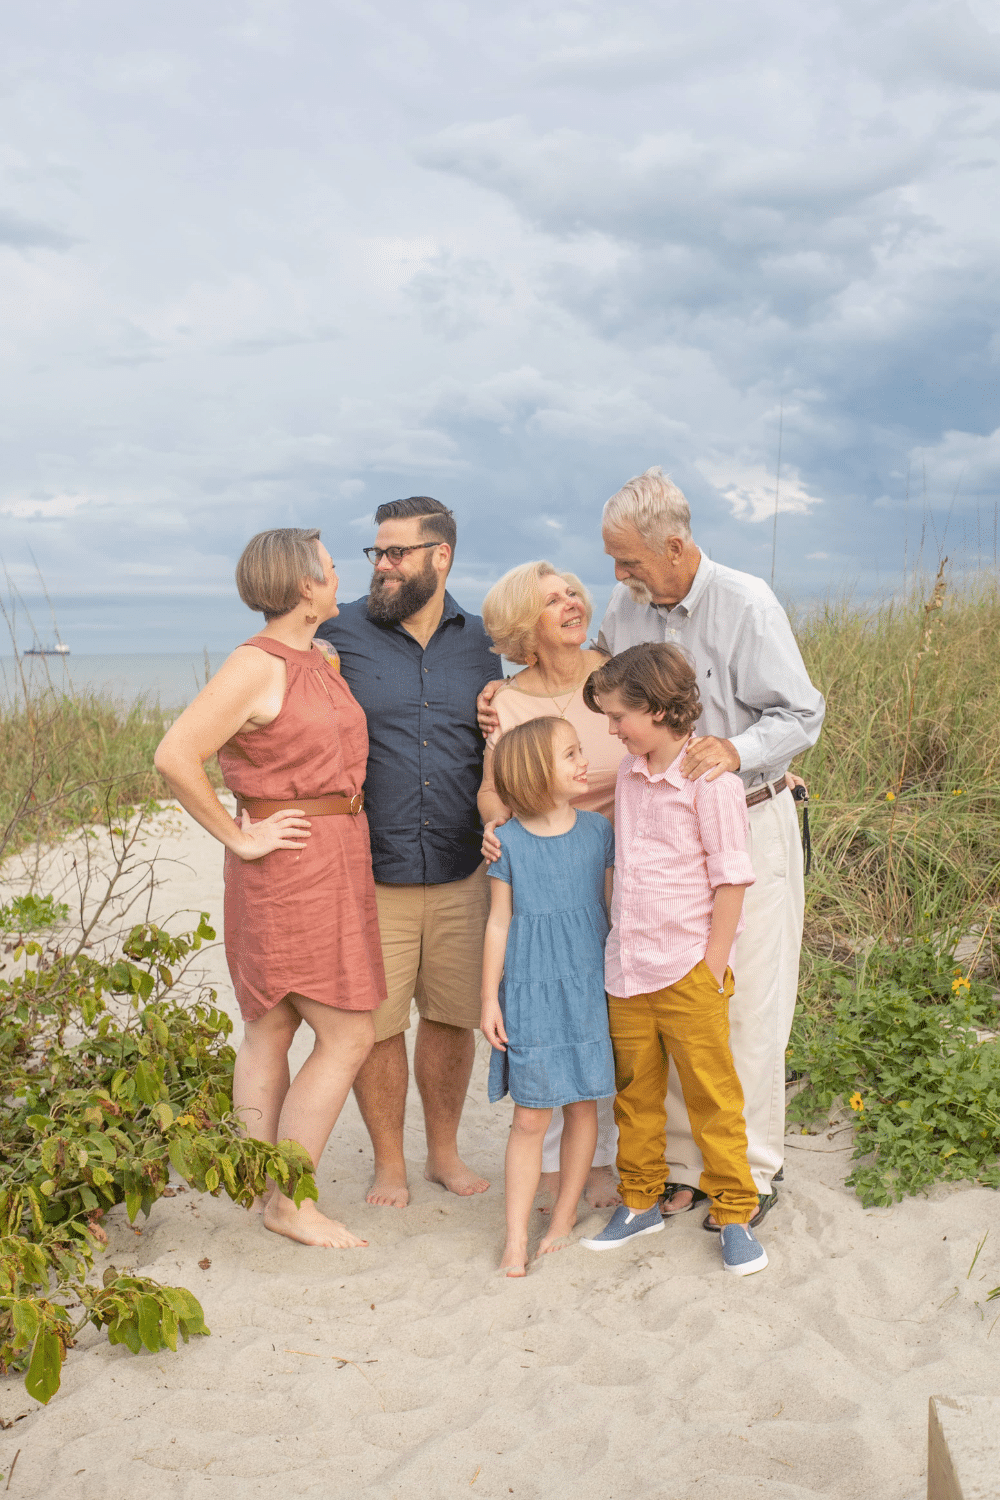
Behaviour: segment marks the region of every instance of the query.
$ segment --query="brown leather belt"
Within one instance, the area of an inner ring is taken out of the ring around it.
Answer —
[[[360,792],[352,796],[342,795],[332,795],[315,798],[302,798],[291,800],[237,797],[237,819],[246,810],[254,821],[262,820],[279,811],[297,811],[306,816],[357,815],[364,808],[364,793]]]
[[[779,781],[764,786],[746,795],[746,806],[750,808],[768,800],[772,800],[787,789],[787,784],[783,776]]]

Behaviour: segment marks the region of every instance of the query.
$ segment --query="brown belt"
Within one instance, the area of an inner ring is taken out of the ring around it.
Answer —
[[[297,811],[307,816],[356,815],[362,811],[364,806],[364,793],[360,792],[352,796],[342,795],[332,795],[315,798],[302,798],[291,800],[237,797],[237,819],[246,810],[254,821],[262,820],[279,811]]]
[[[787,789],[787,784],[783,776],[779,781],[764,786],[746,795],[746,806],[750,808],[768,800],[772,800]]]

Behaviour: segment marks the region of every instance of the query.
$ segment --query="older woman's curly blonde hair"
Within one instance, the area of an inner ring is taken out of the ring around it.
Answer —
[[[585,623],[589,626],[593,611],[592,599],[578,577],[571,572],[561,571],[545,560],[524,563],[508,571],[490,590],[483,601],[482,616],[485,628],[493,643],[492,650],[517,664],[525,665],[534,654],[536,626],[545,606],[545,594],[541,586],[542,578],[553,575],[559,577],[578,593],[585,616]]]

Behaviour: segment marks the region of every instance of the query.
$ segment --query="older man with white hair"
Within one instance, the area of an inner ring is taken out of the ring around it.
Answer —
[[[603,507],[603,539],[618,580],[600,629],[598,644],[612,654],[644,642],[674,642],[687,651],[694,662],[703,710],[681,770],[689,780],[734,771],[744,782],[749,812],[749,850],[757,881],[745,894],[746,927],[735,948],[736,990],[730,1016],[732,1056],[744,1091],[750,1167],[760,1198],[759,1221],[777,1199],[773,1183],[784,1163],[785,1052],[796,1002],[804,901],[803,864],[796,809],[785,778],[791,760],[817,741],[825,713],[824,700],[809,679],[786,614],[770,589],[759,578],[721,565],[704,556],[692,539],[688,501],[658,466],[627,482]],[[701,1155],[694,1142],[676,1072],[671,1065],[668,1098],[666,1213],[685,1212],[700,1200]],[[704,1227],[717,1228],[710,1216]]]

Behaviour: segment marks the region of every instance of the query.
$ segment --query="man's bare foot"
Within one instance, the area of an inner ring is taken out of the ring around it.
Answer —
[[[454,1194],[461,1196],[470,1196],[487,1191],[491,1184],[467,1167],[456,1154],[450,1161],[437,1163],[428,1158],[424,1173],[426,1180],[438,1183]]]
[[[527,1247],[525,1242],[512,1242],[508,1240],[500,1264],[500,1270],[504,1272],[508,1278],[520,1278],[525,1276],[527,1272]]]
[[[536,1196],[536,1205],[539,1212],[546,1214],[550,1213],[558,1196],[559,1178],[559,1172],[543,1172],[540,1178],[539,1187]]]
[[[669,1199],[665,1199],[661,1204],[663,1216],[666,1217],[689,1211],[693,1205],[694,1195],[692,1189],[685,1187],[681,1187]]]
[[[409,1195],[405,1163],[400,1165],[381,1165],[376,1163],[373,1182],[366,1196],[366,1203],[376,1206],[391,1206],[401,1208],[408,1205]]]
[[[588,1176],[584,1194],[585,1200],[590,1207],[597,1209],[617,1207],[621,1201],[617,1189],[617,1179],[615,1169],[609,1165],[601,1167],[592,1167]]]
[[[341,1249],[367,1246],[368,1242],[355,1236],[340,1222],[332,1220],[321,1214],[312,1200],[307,1200],[297,1209],[292,1201],[279,1192],[274,1192],[264,1208],[264,1225],[268,1229],[305,1245]]]

